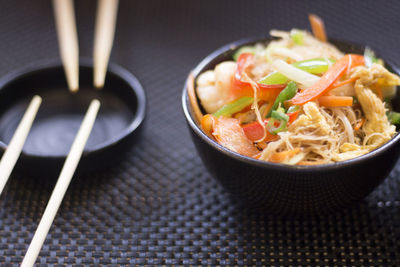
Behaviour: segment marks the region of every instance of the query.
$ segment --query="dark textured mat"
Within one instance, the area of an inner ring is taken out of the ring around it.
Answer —
[[[186,75],[204,56],[225,43],[266,32],[273,28],[285,29],[308,27],[307,12],[315,12],[325,19],[329,36],[369,44],[380,51],[383,56],[400,63],[399,43],[400,39],[400,3],[396,1],[155,1],[135,1],[121,0],[115,44],[111,61],[126,67],[140,79],[146,89],[149,102],[145,134],[137,146],[133,148],[121,164],[103,173],[74,178],[37,261],[37,266],[132,265],[195,265],[336,266],[400,266],[400,165],[367,199],[344,211],[330,216],[292,219],[256,214],[231,201],[223,189],[206,171],[195,151],[188,134],[180,106],[180,94]],[[59,57],[50,1],[19,1],[3,1],[0,5],[0,76],[35,61]],[[5,188],[0,200],[0,266],[16,266],[21,262],[42,214],[54,184],[54,179],[14,175]],[[90,57],[92,49],[95,1],[77,1],[76,8],[81,56]]]

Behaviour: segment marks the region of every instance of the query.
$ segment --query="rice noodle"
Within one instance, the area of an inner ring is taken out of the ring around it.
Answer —
[[[338,117],[342,122],[344,126],[345,132],[346,136],[347,134],[348,142],[353,143],[354,143],[354,132],[351,124],[346,116],[341,110],[340,108],[332,108],[332,110]]]

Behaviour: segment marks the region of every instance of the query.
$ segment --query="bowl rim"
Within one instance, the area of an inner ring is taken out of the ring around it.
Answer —
[[[203,132],[192,116],[192,113],[189,109],[190,105],[187,92],[187,84],[188,80],[186,80],[181,97],[183,112],[188,123],[191,128],[196,134],[198,136],[209,145],[221,153],[236,160],[263,168],[273,169],[278,171],[289,170],[294,170],[302,172],[308,172],[334,170],[346,167],[354,166],[368,161],[392,148],[400,139],[400,132],[398,132],[388,142],[377,148],[361,156],[351,159],[337,162],[314,165],[302,166],[304,165],[290,165],[279,163],[275,163],[251,158],[240,154],[226,148],[210,138]],[[217,49],[205,57],[191,72],[195,80],[209,63],[210,63],[217,57],[233,51],[242,46],[252,44],[259,42],[267,42],[276,38],[265,35],[240,39],[227,44]],[[333,39],[329,39],[329,42],[334,42],[359,47],[363,47],[365,46],[352,42]],[[384,63],[391,67],[396,74],[400,75],[400,69],[389,60],[384,59]]]
[[[126,69],[121,66],[114,63],[109,63],[107,73],[110,73],[125,82],[133,92],[137,99],[137,104],[136,111],[133,115],[133,118],[126,128],[125,128],[118,134],[109,139],[90,148],[86,148],[83,153],[84,156],[102,151],[114,145],[127,138],[141,125],[145,118],[147,102],[145,92],[141,84],[137,78]],[[49,59],[36,61],[16,70],[12,71],[0,78],[0,90],[3,90],[6,86],[19,79],[26,76],[33,75],[38,72],[47,71],[51,69],[59,68],[64,69],[60,59],[56,59]],[[21,157],[38,159],[39,160],[47,159],[62,160],[66,158],[67,154],[59,155],[48,155],[32,153],[28,153],[22,149]],[[79,68],[93,68],[92,58],[79,58]],[[0,150],[5,151],[7,145],[0,139]],[[97,90],[94,87],[93,90]]]

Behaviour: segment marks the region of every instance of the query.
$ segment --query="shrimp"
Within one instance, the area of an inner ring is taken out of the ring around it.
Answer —
[[[236,63],[232,61],[226,61],[217,65],[214,70],[209,70],[203,73],[198,77],[196,86],[197,94],[203,107],[207,113],[214,113],[224,105],[230,101],[230,89],[232,85],[233,77],[236,71]]]

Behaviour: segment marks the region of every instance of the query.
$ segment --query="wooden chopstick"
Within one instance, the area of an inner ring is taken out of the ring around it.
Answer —
[[[0,195],[19,157],[34,120],[36,116],[38,110],[42,101],[41,97],[36,95],[32,99],[26,111],[15,132],[1,159],[0,164]]]
[[[77,33],[75,19],[74,7],[73,0],[53,0],[53,4],[55,15],[55,19],[57,31],[60,52],[61,58],[63,64],[68,86],[71,92],[76,92],[79,87],[79,55]]]
[[[67,189],[78,164],[88,138],[91,132],[93,126],[101,103],[95,99],[91,103],[85,116],[67,157],[49,201],[33,238],[21,265],[22,267],[33,266],[44,242],[50,228]]]
[[[102,88],[104,85],[108,62],[112,47],[113,43],[117,13],[118,6],[119,0],[99,0],[98,5],[96,20],[94,44],[94,86],[97,88]]]

